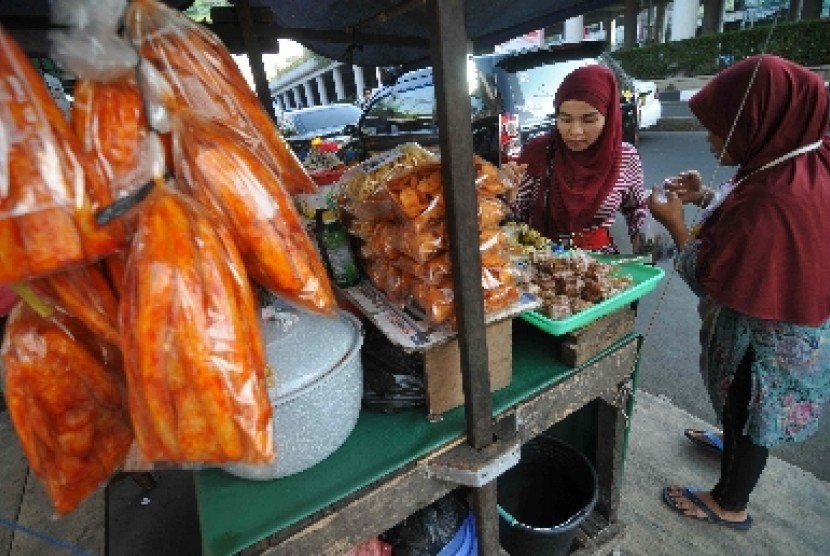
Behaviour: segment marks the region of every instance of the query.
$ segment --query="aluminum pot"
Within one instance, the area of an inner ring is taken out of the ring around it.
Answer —
[[[361,406],[362,388],[362,369],[360,351],[363,340],[362,327],[358,319],[346,312],[339,312],[336,318],[322,316],[281,306],[278,310],[264,310],[262,326],[267,360],[276,383],[268,389],[273,406],[273,427],[276,457],[273,463],[267,465],[227,464],[222,469],[234,475],[251,480],[270,480],[301,472],[319,463],[343,444],[355,426]]]

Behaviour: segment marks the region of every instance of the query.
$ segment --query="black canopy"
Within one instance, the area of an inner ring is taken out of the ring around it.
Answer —
[[[278,38],[293,39],[320,55],[338,61],[367,66],[410,66],[427,63],[429,55],[430,24],[425,0],[248,0],[262,52],[275,52]],[[489,51],[495,45],[534,30],[544,28],[573,16],[589,12],[619,2],[612,0],[465,0],[466,31],[475,52]],[[48,56],[49,44],[46,34],[50,27],[49,0],[0,0],[0,22],[31,56]],[[241,30],[232,8],[213,10],[213,22],[210,26],[234,53],[244,53]],[[193,0],[163,0],[179,10],[192,6]]]
[[[416,65],[427,62],[429,57],[430,24],[425,0],[249,0],[260,41],[267,45],[272,37],[293,39],[318,54],[334,60],[363,66]],[[475,52],[491,51],[493,46],[521,35],[618,2],[610,0],[465,0],[466,31]],[[242,52],[239,26],[233,19],[226,21],[215,21],[210,27],[235,51]]]

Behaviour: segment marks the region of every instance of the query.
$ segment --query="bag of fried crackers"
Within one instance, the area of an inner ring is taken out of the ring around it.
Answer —
[[[126,244],[123,226],[117,221],[100,225],[96,220],[97,211],[109,205],[113,199],[99,170],[91,157],[87,155],[49,92],[41,75],[32,65],[28,57],[10,36],[0,27],[0,285],[45,275],[80,263],[91,262],[114,252]]]
[[[163,103],[171,113],[179,109],[195,109],[205,117],[218,121],[237,130],[247,146],[271,168],[291,195],[317,192],[317,187],[279,131],[272,117],[260,103],[227,49],[218,37],[204,26],[192,20],[182,13],[156,0],[134,0],[129,4],[125,17],[125,35],[138,50],[141,59],[140,78],[146,92],[158,91],[163,88],[156,82],[161,80],[172,95],[151,100]]]
[[[78,320],[58,309],[53,309],[48,316],[42,316],[24,302],[18,303],[10,315],[1,352],[4,390],[11,420],[32,472],[42,481],[58,516],[70,512],[107,480],[122,464],[134,437],[128,415],[121,356],[117,349],[101,341]]]
[[[71,125],[84,150],[93,156],[115,199],[131,194],[155,176],[163,174],[164,169],[154,167],[160,162],[154,155],[158,146],[150,128],[136,74],[138,59],[137,51],[118,33],[127,0],[52,0],[52,23],[64,25],[64,29],[50,32],[52,58],[76,77],[71,115]]]
[[[399,174],[386,181],[385,186],[398,218],[409,225],[419,229],[426,227],[445,218],[445,197],[441,162],[436,160],[422,162],[408,170]],[[509,214],[509,207],[498,196],[506,193],[511,186],[509,181],[499,171],[496,167],[478,156],[473,159],[475,174],[474,180],[477,196],[480,228],[496,226]]]
[[[360,164],[349,168],[336,184],[338,203],[345,211],[358,220],[369,221],[395,219],[397,214],[395,210],[395,200],[389,196],[387,186],[388,182],[424,163],[433,163],[438,160],[434,155],[416,143],[405,143],[387,151],[376,154]]]
[[[120,306],[120,323],[131,416],[141,461],[193,468],[232,462],[264,464],[273,462],[272,406],[268,397],[265,370],[266,364],[255,296],[241,257],[227,228],[194,200],[166,186],[159,186],[143,204],[138,216],[136,233],[129,253]]]
[[[177,184],[227,227],[241,255],[248,273],[257,283],[293,304],[318,313],[333,315],[336,303],[331,283],[319,253],[304,228],[297,207],[275,173],[247,147],[235,130],[188,110],[181,110],[172,117]]]

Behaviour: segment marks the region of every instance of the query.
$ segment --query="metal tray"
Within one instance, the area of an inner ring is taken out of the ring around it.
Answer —
[[[520,318],[553,335],[562,335],[588,324],[642,297],[653,290],[665,274],[662,268],[633,262],[623,262],[622,257],[597,255],[591,254],[597,261],[614,265],[620,269],[614,274],[631,276],[634,282],[631,287],[589,308],[563,319],[551,319],[534,310],[524,312],[520,314]]]

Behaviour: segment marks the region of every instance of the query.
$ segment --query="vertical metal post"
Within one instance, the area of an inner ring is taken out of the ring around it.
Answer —
[[[235,9],[253,78],[257,95],[261,103],[267,112],[272,118],[276,116],[262,58],[262,53],[250,8],[250,0],[236,0]]]
[[[466,77],[466,35],[462,0],[432,0],[428,3],[432,10],[435,28],[432,57],[440,135],[442,167],[450,252],[453,272],[455,309],[458,319],[458,339],[466,404],[468,441],[476,449],[492,443],[492,411],[485,332],[478,222],[478,204],[474,181],[470,99]]]
[[[493,442],[492,411],[481,279],[481,257],[479,249],[478,204],[474,181],[470,99],[467,81],[467,35],[465,25],[463,0],[427,0],[428,12],[433,25],[431,54],[436,95],[438,120],[440,124],[440,143],[450,252],[452,263],[455,307],[458,320],[458,337],[467,424],[467,440],[473,448],[481,449]],[[498,520],[496,505],[496,485],[495,481],[473,491],[473,504],[481,552],[486,556],[499,555]]]

